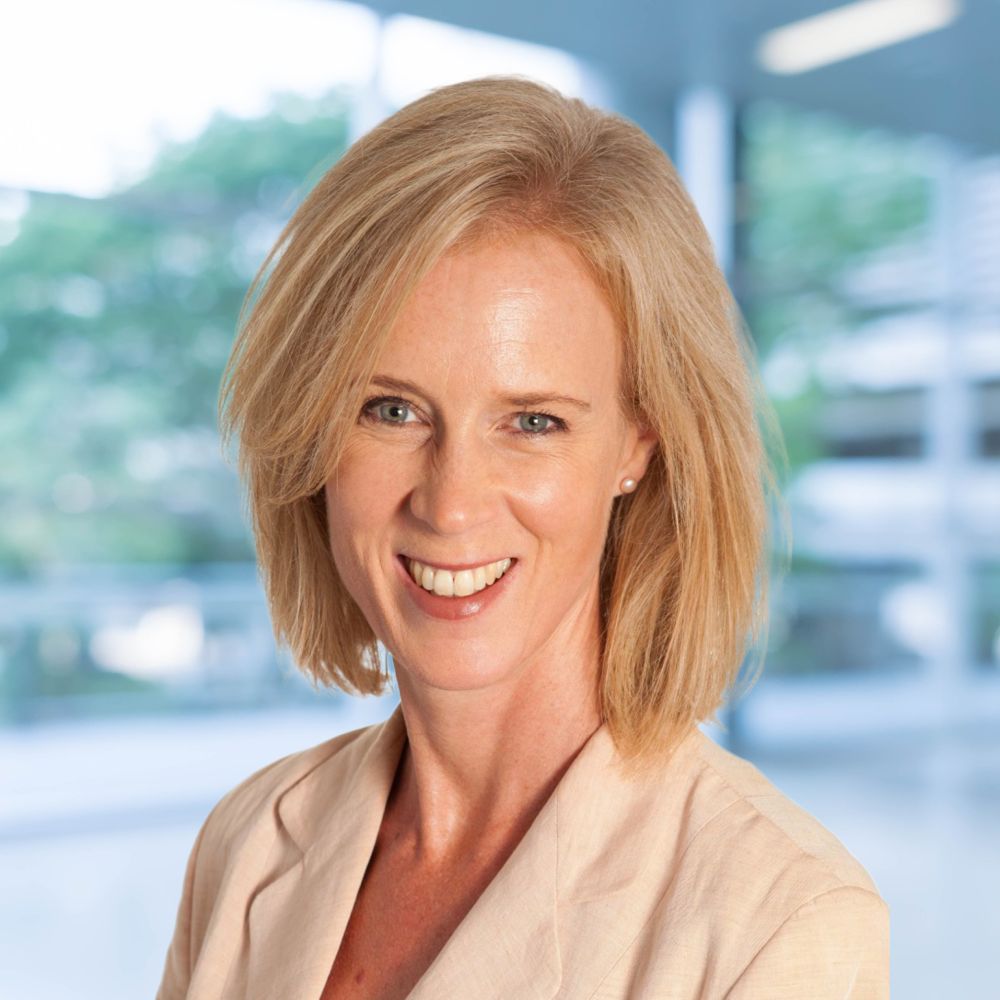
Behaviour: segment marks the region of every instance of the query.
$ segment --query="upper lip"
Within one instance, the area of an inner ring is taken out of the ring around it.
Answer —
[[[506,558],[511,558],[512,563],[516,557],[511,557],[503,556],[496,559],[488,559],[475,562],[459,563],[436,562],[417,556],[413,556],[406,553],[399,553],[405,559],[412,559],[426,566],[436,569],[445,569],[453,572],[457,572],[463,570],[472,569],[492,563],[501,561]]]

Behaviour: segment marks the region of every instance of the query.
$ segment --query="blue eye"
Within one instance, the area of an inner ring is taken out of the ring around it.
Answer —
[[[382,410],[383,414],[390,410],[406,410],[409,408],[407,404],[400,400],[383,399],[381,400],[377,399],[372,402],[381,404],[373,409],[377,411]],[[394,423],[401,423],[406,421],[399,421],[390,416],[387,420],[382,414],[377,418],[379,422]],[[372,404],[366,404],[366,411]]]
[[[392,411],[409,411],[412,405],[400,397],[376,396],[366,401],[362,409],[362,418],[375,425],[390,426],[406,426],[405,417],[401,420],[388,415]],[[526,411],[517,415],[521,419],[527,418],[535,422],[528,425],[532,430],[522,430],[519,436],[531,438],[538,438],[568,430],[566,422],[555,415],[539,411]],[[548,422],[548,426],[538,426],[539,419]]]
[[[549,422],[551,426],[544,427],[539,431],[536,426],[534,430],[529,432],[529,436],[544,436],[552,432],[565,429],[565,423],[553,415],[542,412],[527,412],[518,415],[522,418],[526,417],[533,420],[541,419]]]

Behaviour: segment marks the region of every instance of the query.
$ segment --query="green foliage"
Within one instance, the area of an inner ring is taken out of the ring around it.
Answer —
[[[787,107],[762,102],[749,110],[743,121],[745,190],[741,271],[744,309],[763,361],[779,353],[799,359],[803,373],[796,390],[775,393],[774,402],[784,431],[791,470],[824,457],[826,446],[818,429],[818,417],[829,394],[816,377],[816,361],[831,335],[847,333],[873,315],[872,307],[853,300],[845,290],[845,276],[883,248],[919,237],[929,218],[931,191],[924,155],[918,141],[857,127],[822,114],[806,114]],[[905,301],[888,308],[906,308]]]
[[[251,121],[218,115],[195,141],[165,147],[143,181],[100,200],[34,193],[15,240],[0,250],[0,567],[21,574],[52,563],[139,561],[186,563],[253,558],[234,471],[222,462],[216,431],[217,389],[248,283],[304,191],[342,154],[347,142],[348,97],[333,92],[318,101],[282,96],[268,115]],[[745,308],[764,361],[775,348],[793,343],[809,364],[829,333],[855,324],[860,313],[840,289],[843,274],[872,251],[913,231],[927,218],[928,191],[918,158],[904,141],[763,104],[746,116]],[[797,392],[777,398],[793,468],[823,454],[815,419],[824,391],[811,376]]]
[[[239,518],[240,500],[235,474],[222,461],[216,430],[216,405],[219,382],[247,285],[311,180],[315,180],[341,155],[347,144],[347,98],[335,92],[315,101],[281,96],[267,116],[252,121],[218,115],[195,141],[165,147],[143,181],[100,200],[34,193],[15,240],[0,253],[0,567],[21,572],[43,564],[100,561],[168,561],[178,563],[252,558],[249,534]]]

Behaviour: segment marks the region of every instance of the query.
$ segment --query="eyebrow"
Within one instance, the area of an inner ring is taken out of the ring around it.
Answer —
[[[528,407],[544,404],[559,403],[570,405],[588,413],[592,406],[587,402],[573,397],[547,390],[539,390],[532,392],[520,392],[500,397],[502,402],[510,405]],[[407,380],[384,375],[374,375],[370,383],[384,388],[427,396],[416,384]]]

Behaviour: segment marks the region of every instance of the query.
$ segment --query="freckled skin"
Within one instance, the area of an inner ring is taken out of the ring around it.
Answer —
[[[650,443],[624,424],[615,404],[620,353],[613,315],[576,253],[551,237],[531,233],[506,244],[480,246],[440,260],[405,307],[376,370],[418,383],[427,397],[406,399],[414,407],[390,415],[403,426],[359,425],[327,490],[332,552],[347,586],[394,657],[397,670],[423,685],[459,691],[496,685],[533,687],[547,670],[558,669],[560,686],[567,680],[560,664],[545,662],[550,650],[585,667],[595,660],[598,569],[611,504],[624,474],[642,473]],[[519,592],[491,622],[441,623],[422,615],[403,599],[394,561],[399,550],[437,560],[518,556]],[[515,409],[493,402],[493,393],[545,387],[592,403],[590,414],[557,403],[540,407],[570,422],[570,430],[529,441]],[[375,388],[368,394],[405,395]]]
[[[444,256],[420,283],[398,317],[376,371],[418,384],[420,394],[372,387],[366,396],[401,397],[402,411],[379,405],[383,424],[359,418],[336,473],[325,485],[331,551],[345,584],[394,660],[407,737],[374,851],[321,1000],[404,999],[525,833],[575,754],[601,722],[597,697],[600,560],[611,510],[624,476],[641,479],[656,442],[649,430],[626,423],[618,409],[619,337],[611,311],[576,251],[546,234],[524,233],[502,243],[482,244]],[[517,557],[516,575],[493,607],[461,621],[442,621],[423,614],[408,594],[396,562],[399,551],[435,563],[463,563]],[[500,398],[544,389],[590,403],[588,413],[561,402],[515,408]],[[569,428],[533,438],[530,414],[541,410],[563,419]]]

